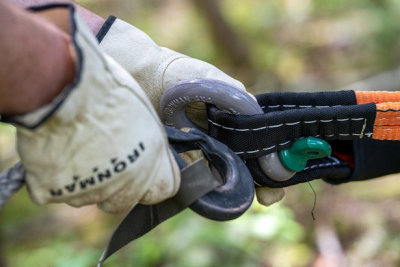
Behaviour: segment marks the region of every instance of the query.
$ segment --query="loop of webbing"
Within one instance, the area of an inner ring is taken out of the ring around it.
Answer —
[[[377,140],[400,140],[400,92],[366,92],[341,91],[337,92],[303,93],[273,93],[258,95],[256,97],[265,114],[249,116],[228,114],[210,106],[208,114],[209,120],[209,131],[211,136],[223,142],[240,156],[245,159],[258,157],[288,147],[297,139],[310,136],[321,138],[327,140],[348,140],[367,139],[371,138]]]
[[[282,107],[280,111],[269,111],[261,115],[245,116],[247,115],[231,115],[218,110],[214,107],[210,107],[208,112],[209,122],[209,132],[211,136],[224,143],[243,159],[255,158],[267,154],[289,147],[292,143],[300,138],[312,136],[326,140],[352,140],[372,137],[376,110],[375,104],[367,104],[363,105],[339,106],[328,108],[300,108],[298,109]]]
[[[256,96],[256,97],[265,114],[248,116],[228,114],[210,105],[208,109],[209,125],[209,132],[211,136],[223,142],[245,161],[253,176],[257,186],[284,187],[320,178],[332,183],[340,183],[354,180],[371,178],[373,176],[359,169],[367,169],[370,173],[374,167],[387,166],[378,172],[382,175],[392,173],[399,168],[388,168],[387,163],[391,158],[398,159],[392,155],[400,148],[399,142],[385,143],[385,149],[389,150],[387,155],[378,152],[380,158],[374,157],[376,155],[362,155],[359,151],[368,150],[368,146],[379,147],[379,141],[371,140],[400,140],[400,93],[380,92],[364,92],[342,91],[338,92],[304,93],[269,93]],[[275,181],[266,176],[260,168],[255,159],[262,155],[281,150],[290,146],[296,140],[311,136],[334,142],[339,142],[341,146],[347,147],[347,153],[356,155],[357,167],[352,166],[354,162],[349,162],[334,154],[331,157],[309,161],[305,169],[297,174],[289,180],[282,182]],[[373,157],[378,166],[365,166],[366,157]],[[355,172],[360,177],[352,177]],[[364,142],[369,140],[373,142]]]
[[[194,79],[196,80],[183,81],[166,90],[160,101],[160,110],[166,124],[178,128],[190,127],[191,128],[197,128],[198,126],[191,122],[185,113],[185,106],[191,103],[198,102],[202,102],[215,105],[220,109],[233,114],[253,115],[258,114],[263,114],[263,110],[259,105],[255,98],[244,91],[234,87],[231,85],[221,81],[209,79]],[[261,168],[272,178],[276,180],[286,180],[294,175],[294,171],[288,169],[283,166],[278,154],[274,153],[265,155],[258,158],[258,162]]]
[[[296,184],[308,182],[317,179],[328,179],[340,184],[340,181],[345,181],[345,179],[351,176],[352,170],[347,163],[335,157],[331,156],[332,157],[320,158],[322,159],[309,160],[307,165],[305,169],[301,172],[297,172],[291,179],[284,181],[275,181],[267,176],[261,169],[257,163],[257,161],[253,159],[250,159],[246,161],[248,167],[251,171],[254,180],[257,186],[265,186],[273,188],[281,188],[291,186]]]
[[[199,214],[211,219],[223,221],[236,218],[245,212],[250,206],[254,197],[254,186],[251,175],[242,161],[230,150],[222,144],[196,129],[192,129],[188,133],[166,126],[165,128],[172,151],[181,169],[181,184],[177,194],[173,197],[155,205],[138,205],[134,207],[115,230],[97,266],[101,266],[108,257],[130,242],[142,236],[164,221],[189,207]],[[178,153],[200,148],[203,152],[211,165],[216,167],[223,181],[213,175],[203,159],[187,166],[179,159]]]
[[[331,163],[323,163],[324,158],[313,164],[307,164],[307,159],[322,157],[331,153],[331,149],[325,149],[326,154],[320,154],[321,150],[310,150],[308,145],[301,147],[307,151],[295,154],[292,144],[308,143],[313,140],[325,139],[318,143],[329,145],[326,141],[343,140],[356,140],[379,139],[400,140],[400,126],[396,124],[400,119],[396,112],[400,110],[400,102],[390,103],[382,103],[378,101],[398,101],[400,95],[385,93],[383,97],[378,93],[370,94],[351,91],[311,93],[277,93],[265,94],[257,96],[257,102],[246,93],[221,81],[200,79],[200,80],[183,81],[168,89],[160,101],[160,110],[167,124],[178,128],[185,127],[196,127],[185,114],[185,106],[194,102],[204,102],[209,104],[208,114],[209,134],[229,147],[238,155],[247,162],[247,166],[251,165],[251,160],[257,158],[258,162],[255,167],[250,169],[257,184],[264,185],[270,180],[275,180],[267,186],[278,186],[294,184],[302,181],[301,174],[297,175],[294,171],[310,168],[329,169],[344,165],[349,169],[351,164],[345,161],[341,164],[335,163],[341,161],[340,157],[332,156],[335,162]],[[263,174],[259,173],[259,168],[263,169]]]
[[[110,239],[106,248],[101,257],[97,266],[101,267],[106,259],[124,246],[147,233],[164,221],[170,218],[185,209],[197,199],[201,197],[217,187],[219,183],[211,173],[203,159],[183,169],[181,173],[182,179],[179,191],[174,197],[158,204],[152,205],[144,205],[140,204],[136,205],[122,221],[115,230]]]

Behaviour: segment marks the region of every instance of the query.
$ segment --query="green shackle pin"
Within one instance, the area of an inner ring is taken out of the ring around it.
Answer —
[[[330,145],[324,140],[313,137],[309,137],[300,139],[294,142],[289,148],[279,151],[279,157],[283,165],[289,170],[295,172],[299,172],[303,170],[306,166],[308,160],[312,159],[316,159],[326,157],[331,155],[332,151]]]

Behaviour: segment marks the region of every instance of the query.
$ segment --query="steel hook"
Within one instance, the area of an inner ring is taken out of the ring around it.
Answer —
[[[263,111],[255,99],[246,92],[233,87],[226,83],[217,80],[197,79],[196,80],[186,81],[177,84],[165,92],[161,99],[160,107],[164,122],[167,125],[179,128],[189,127],[192,128],[199,128],[186,117],[185,110],[185,106],[190,103],[197,102],[201,102],[215,105],[221,110],[234,114],[252,115],[257,114],[263,114]],[[289,170],[282,165],[278,153],[276,152],[258,158],[259,165],[267,176],[276,181],[284,181],[289,179],[296,173]]]

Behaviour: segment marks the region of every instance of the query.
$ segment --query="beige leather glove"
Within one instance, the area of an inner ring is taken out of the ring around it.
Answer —
[[[13,118],[17,131],[18,151],[27,173],[26,180],[31,197],[36,203],[43,204],[51,202],[64,202],[73,206],[79,206],[97,203],[100,208],[108,212],[118,212],[127,210],[139,202],[146,204],[154,204],[172,196],[177,192],[180,182],[180,172],[168,147],[167,139],[156,112],[141,87],[121,66],[99,49],[96,39],[77,14],[72,5],[65,5],[71,14],[71,35],[78,60],[76,79],[74,83],[63,91],[52,103],[26,115]]]
[[[131,73],[131,74],[145,90],[155,108],[159,111],[160,99],[165,90],[182,81],[202,78],[207,79],[221,80],[241,90],[246,90],[242,83],[232,78],[214,66],[205,62],[192,58],[163,47],[159,47],[148,35],[131,25],[121,20],[114,17],[110,17],[103,26],[98,35],[101,49],[107,53]],[[265,205],[269,205],[282,199],[284,195],[284,189],[276,189],[262,188],[257,190],[257,197],[259,202]],[[203,126],[207,124],[207,120],[205,110],[203,105],[191,105],[188,114],[190,118]]]

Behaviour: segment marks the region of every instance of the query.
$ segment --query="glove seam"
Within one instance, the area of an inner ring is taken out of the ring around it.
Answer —
[[[189,57],[178,53],[177,54],[172,56],[165,62],[160,63],[157,69],[156,75],[160,77],[158,87],[159,89],[160,87],[162,93],[164,91],[169,88],[164,88],[164,82],[165,74],[167,71],[170,65],[176,61],[183,58],[189,58]]]

